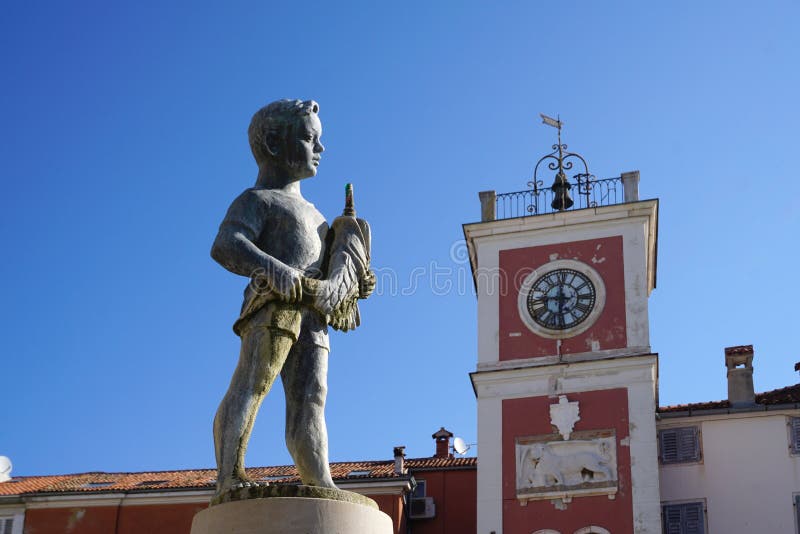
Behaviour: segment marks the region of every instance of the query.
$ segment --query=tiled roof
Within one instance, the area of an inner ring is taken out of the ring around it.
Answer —
[[[412,471],[416,469],[420,470],[466,468],[477,468],[477,458],[473,457],[457,458],[452,458],[430,457],[432,458],[411,459],[407,459],[405,465]]]
[[[800,384],[796,384],[791,386],[756,394],[755,401],[757,404],[765,406],[800,403]],[[713,410],[730,408],[732,404],[727,400],[713,401],[669,406],[659,407],[658,413],[666,413],[690,411]]]
[[[47,476],[14,477],[11,481],[0,483],[0,497],[5,496],[59,493],[104,493],[140,491],[146,492],[182,489],[213,489],[217,471],[210,469],[196,470],[143,472],[135,473],[117,473],[95,472],[65,475]],[[402,478],[406,475],[394,474],[394,460],[386,461],[341,462],[331,464],[331,472],[334,479],[339,482],[347,481]],[[476,468],[477,458],[434,458],[405,459],[405,465],[413,475],[413,470]],[[274,482],[296,483],[300,481],[294,466],[285,466],[248,468],[247,473],[253,479]]]

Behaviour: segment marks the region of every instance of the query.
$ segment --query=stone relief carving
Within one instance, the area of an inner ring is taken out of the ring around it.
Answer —
[[[580,420],[579,411],[579,404],[577,401],[569,402],[565,395],[560,395],[558,403],[550,405],[550,413],[551,423],[558,428],[559,433],[562,435],[564,440],[568,440],[576,422]]]
[[[517,497],[522,500],[563,498],[581,495],[606,494],[615,494],[617,487],[617,472],[616,439],[613,431],[575,432],[572,439],[568,441],[559,440],[559,435],[542,436],[516,439]]]

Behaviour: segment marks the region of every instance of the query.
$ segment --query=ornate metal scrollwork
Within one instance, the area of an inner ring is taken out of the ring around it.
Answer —
[[[531,201],[526,207],[527,212],[534,215],[539,213],[539,193],[544,184],[543,180],[532,180],[527,182],[527,186],[531,189]]]
[[[561,143],[561,128],[563,124],[560,119],[554,119],[542,115],[545,124],[556,127],[558,131],[558,143],[551,146],[553,151],[539,159],[535,166],[532,180],[527,183],[529,187],[533,186],[532,194],[537,208],[538,204],[539,185],[544,182],[538,178],[538,172],[541,164],[546,161],[548,169],[557,171],[552,185],[550,189],[553,193],[553,199],[550,206],[555,210],[563,211],[573,207],[574,201],[569,193],[573,186],[568,179],[565,171],[572,170],[574,161],[579,161],[583,166],[583,172],[574,175],[577,194],[586,197],[585,206],[589,206],[591,202],[591,191],[596,178],[589,173],[588,166],[584,158],[576,153],[568,151],[568,145]]]

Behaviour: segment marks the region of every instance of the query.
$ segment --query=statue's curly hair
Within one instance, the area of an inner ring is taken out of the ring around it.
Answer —
[[[269,137],[277,137],[287,141],[293,133],[300,117],[319,113],[319,104],[312,100],[301,101],[301,100],[282,99],[271,103],[258,110],[253,116],[248,131],[249,143],[254,157],[259,165],[273,158],[266,147],[266,142]]]

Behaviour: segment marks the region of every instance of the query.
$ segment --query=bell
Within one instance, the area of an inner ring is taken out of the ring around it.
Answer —
[[[572,187],[563,171],[559,171],[556,176],[553,184],[550,189],[553,190],[554,198],[550,206],[555,210],[562,211],[568,209],[573,206],[574,203],[570,196],[569,191]]]

